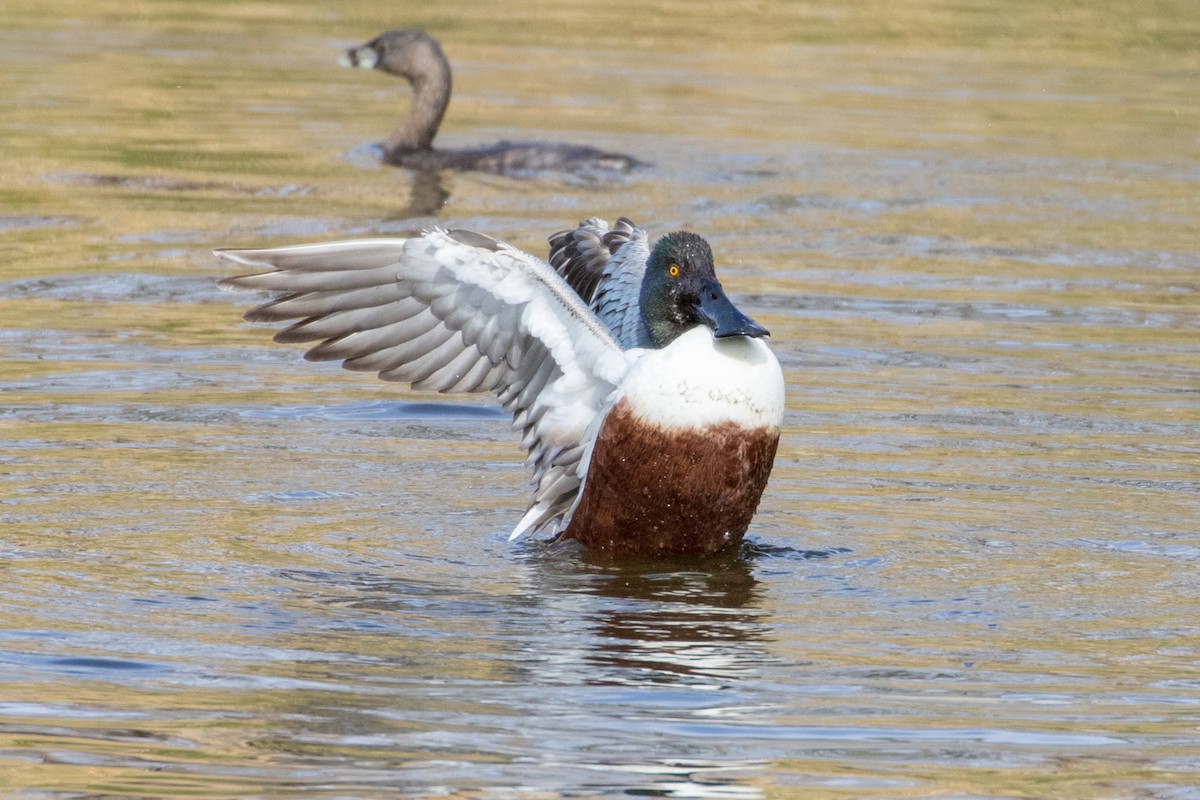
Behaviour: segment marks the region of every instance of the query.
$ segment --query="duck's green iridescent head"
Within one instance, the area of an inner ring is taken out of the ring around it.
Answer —
[[[660,238],[656,243],[650,256],[641,288],[640,309],[654,348],[663,348],[685,331],[699,324],[709,326],[716,338],[735,336],[762,337],[770,332],[738,310],[727,297],[715,275],[711,248],[703,238],[691,232],[674,232]]]

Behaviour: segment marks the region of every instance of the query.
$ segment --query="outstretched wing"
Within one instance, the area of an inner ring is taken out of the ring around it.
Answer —
[[[347,369],[377,372],[381,379],[411,383],[413,388],[452,392],[492,392],[513,417],[534,474],[535,494],[513,537],[558,522],[573,507],[583,477],[580,466],[587,444],[587,431],[624,375],[630,361],[606,327],[549,265],[504,243],[470,231],[433,230],[415,238],[349,241],[261,250],[217,250],[218,258],[269,271],[222,279],[221,287],[266,290],[281,295],[244,315],[251,322],[297,321],[274,335],[277,342],[319,342],[304,354],[310,360],[340,360]]]
[[[581,222],[576,229],[557,232],[550,237],[549,262],[606,325],[624,349],[650,347],[649,335],[640,312],[640,294],[642,281],[650,251],[646,232],[626,217],[619,217],[611,230],[604,220],[593,217]]]

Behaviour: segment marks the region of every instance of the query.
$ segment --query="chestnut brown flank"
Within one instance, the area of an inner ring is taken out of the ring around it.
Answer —
[[[618,555],[707,555],[738,545],[752,519],[771,470],[779,439],[778,430],[748,429],[726,422],[698,431],[666,431],[638,422],[624,399],[610,410],[598,433],[581,499],[562,538],[575,539],[590,549]]]

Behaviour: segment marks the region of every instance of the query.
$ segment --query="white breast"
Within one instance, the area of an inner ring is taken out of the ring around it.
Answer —
[[[622,382],[620,392],[640,419],[663,429],[700,429],[728,421],[749,428],[780,428],[784,407],[784,385],[782,371],[776,358],[763,339],[742,337],[715,339],[708,327],[698,326],[683,334],[664,349],[645,351]]]

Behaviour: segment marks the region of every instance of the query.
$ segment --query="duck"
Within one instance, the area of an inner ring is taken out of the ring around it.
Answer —
[[[450,64],[438,41],[422,30],[399,29],[385,32],[366,43],[346,50],[338,60],[345,66],[378,70],[405,78],[412,86],[413,98],[407,116],[382,145],[384,161],[391,165],[422,171],[453,170],[492,173],[519,177],[548,173],[565,173],[588,177],[624,174],[649,165],[630,156],[581,145],[551,142],[500,142],[484,147],[444,150],[434,149],[433,142],[450,100],[452,84]]]
[[[535,535],[548,542],[576,541],[586,550],[614,558],[707,557],[739,547],[758,507],[774,463],[783,422],[785,387],[781,366],[767,342],[768,330],[734,306],[716,277],[711,245],[693,231],[671,231],[651,243],[645,230],[622,216],[613,226],[596,216],[550,236],[548,262],[479,231],[433,228],[408,238],[377,238],[248,250],[216,250],[217,258],[253,271],[220,279],[222,289],[267,291],[269,299],[243,314],[248,322],[289,324],[274,334],[275,342],[306,344],[306,360],[341,361],[344,367],[441,393],[491,393],[511,417],[532,474],[533,496],[509,539]]]

